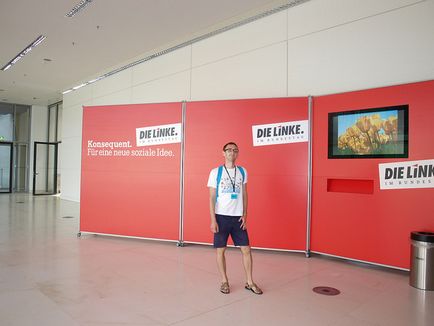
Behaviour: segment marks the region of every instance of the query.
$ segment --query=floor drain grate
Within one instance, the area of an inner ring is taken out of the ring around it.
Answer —
[[[316,293],[324,295],[332,296],[340,294],[340,291],[337,289],[330,287],[321,286],[313,288],[313,291]]]
[[[61,218],[74,218],[74,216],[64,216]]]

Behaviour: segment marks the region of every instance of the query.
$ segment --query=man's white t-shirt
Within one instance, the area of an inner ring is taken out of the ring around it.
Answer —
[[[244,175],[244,182],[243,180],[243,176],[238,167],[234,168],[227,168],[227,173],[224,167],[223,168],[220,183],[218,190],[218,195],[215,207],[215,213],[220,215],[237,216],[243,216],[243,183],[247,184],[247,171],[243,167]],[[213,188],[217,188],[217,180],[218,168],[214,168],[210,173],[207,186]],[[234,178],[236,178],[235,183],[235,192],[234,189]]]

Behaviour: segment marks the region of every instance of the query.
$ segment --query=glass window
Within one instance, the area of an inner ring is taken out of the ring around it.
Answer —
[[[30,110],[30,106],[16,105],[15,110],[15,141],[22,142],[28,142],[29,140],[29,130]]]
[[[13,141],[13,117],[14,109],[13,105],[6,103],[0,103],[0,141]]]
[[[63,104],[62,102],[58,104],[57,119],[57,141],[61,141],[62,139],[62,116],[63,108]]]
[[[53,105],[48,107],[49,112],[49,131],[48,129],[49,134],[48,141],[51,142],[56,142],[57,140],[57,104]]]
[[[0,192],[11,192],[11,186],[15,192],[27,191],[28,187],[28,157],[30,137],[30,106],[6,103],[0,103]],[[6,146],[8,146],[10,152],[7,152]],[[6,187],[8,183],[10,187]]]
[[[56,142],[61,141],[61,129],[62,107],[62,102],[51,105],[51,106],[48,107],[49,113],[49,136],[48,141],[51,142]]]

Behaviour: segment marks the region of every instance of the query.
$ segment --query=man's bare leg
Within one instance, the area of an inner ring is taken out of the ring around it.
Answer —
[[[247,280],[245,288],[251,291],[256,294],[261,294],[264,292],[254,283],[252,275],[252,259],[251,250],[249,246],[240,246],[243,258],[243,265],[245,270],[246,276],[246,280]]]
[[[228,280],[226,272],[226,264],[225,255],[226,247],[222,247],[224,248],[217,248],[217,261],[218,269],[220,273],[222,279],[222,283],[227,282],[228,282]]]
[[[250,246],[241,246],[240,248],[242,253],[243,259],[243,264],[246,276],[247,283],[250,285],[253,284],[252,271],[252,258]]]

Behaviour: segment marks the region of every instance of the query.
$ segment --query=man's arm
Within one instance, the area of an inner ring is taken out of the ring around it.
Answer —
[[[215,215],[215,211],[216,195],[216,188],[210,187],[209,186],[209,191],[210,197],[209,195],[210,205],[210,209],[211,227],[210,225],[211,232],[216,233],[219,231],[218,226]]]
[[[247,216],[248,198],[247,187],[247,183],[244,183],[243,186],[243,215],[240,219],[241,223],[242,221],[240,228],[242,228],[244,231],[247,227]]]

